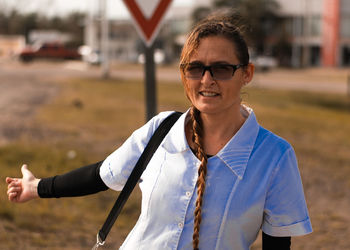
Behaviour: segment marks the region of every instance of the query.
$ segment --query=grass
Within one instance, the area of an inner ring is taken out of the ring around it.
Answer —
[[[17,141],[0,148],[1,181],[8,176],[19,176],[19,168],[22,163],[29,163],[30,169],[39,177],[55,175],[83,165],[103,159],[127,138],[132,131],[144,123],[145,115],[142,83],[138,81],[87,79],[72,79],[59,84],[61,91],[59,96],[49,104],[41,108],[33,122],[38,128],[46,132],[38,138],[34,135],[25,135]],[[328,200],[346,199],[350,185],[350,155],[347,151],[350,147],[350,102],[346,96],[326,94],[246,88],[242,97],[245,103],[253,108],[261,124],[291,142],[297,153],[306,194],[308,200],[317,200],[317,195],[324,194]],[[95,239],[94,235],[102,224],[117,195],[115,192],[109,191],[86,197],[58,199],[43,199],[16,206],[6,201],[6,186],[3,181],[0,184],[1,191],[0,200],[0,243],[7,249],[16,249],[25,247],[29,249],[47,248],[52,249],[85,249],[92,246]],[[105,249],[114,249],[118,247],[132,227],[138,217],[140,202],[140,194],[137,190],[128,202],[112,231]],[[188,106],[181,84],[168,82],[158,86],[159,110],[174,110],[185,111]],[[327,240],[322,236],[330,234],[322,225],[326,219],[323,214],[326,210],[315,205],[316,201],[309,204],[315,231],[315,240],[309,244],[302,240],[296,245],[307,247],[298,249],[316,249]],[[344,217],[334,210],[331,216],[338,219],[327,225],[344,231]],[[346,242],[341,246],[349,246]]]

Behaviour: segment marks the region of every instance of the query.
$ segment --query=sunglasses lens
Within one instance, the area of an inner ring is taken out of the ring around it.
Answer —
[[[239,66],[238,65],[224,64],[220,64],[208,66],[206,66],[199,64],[192,64],[194,65],[189,65],[184,69],[185,77],[189,79],[198,80],[202,78],[204,74],[204,71],[209,71],[214,80],[227,80],[231,79],[235,71]]]
[[[203,65],[190,65],[186,68],[185,73],[186,78],[193,79],[200,79],[202,77],[203,69]]]
[[[233,72],[234,68],[232,66],[228,65],[214,65],[210,67],[212,68],[211,69],[213,74],[213,78],[219,80],[225,80],[229,79],[233,76]]]

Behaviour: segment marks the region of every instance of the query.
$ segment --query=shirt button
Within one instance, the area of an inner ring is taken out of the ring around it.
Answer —
[[[183,226],[183,223],[180,222],[179,224],[178,222],[178,226],[179,228],[183,228],[184,224]]]
[[[189,192],[186,192],[186,196],[189,197],[191,196],[191,192],[187,191]]]

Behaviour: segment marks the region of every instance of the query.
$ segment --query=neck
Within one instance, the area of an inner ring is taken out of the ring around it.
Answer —
[[[201,117],[203,125],[204,135],[213,135],[221,137],[227,135],[227,134],[234,135],[239,129],[243,124],[245,120],[245,117],[240,113],[242,112],[235,112],[237,113],[229,114],[225,113],[217,114],[213,114],[201,113]]]
[[[204,149],[207,154],[214,155],[219,152],[236,133],[240,129],[244,122],[246,118],[242,114],[239,109],[238,111],[230,114],[224,113],[215,114],[201,113],[201,117],[203,126],[203,133],[204,131],[203,139]]]

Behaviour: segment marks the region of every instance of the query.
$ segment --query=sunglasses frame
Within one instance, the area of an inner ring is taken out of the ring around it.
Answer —
[[[211,76],[214,80],[227,80],[231,79],[236,71],[237,70],[240,68],[247,66],[248,65],[242,64],[235,64],[237,65],[231,64],[217,64],[209,65],[197,64],[187,63],[185,64],[181,64],[181,67],[185,76],[187,79],[196,80],[200,80],[204,75],[206,71],[210,71],[209,72]],[[212,68],[213,67],[215,67],[216,66],[231,67],[233,71],[232,70],[232,75],[228,78],[216,78],[213,73]],[[198,66],[202,67],[202,74],[198,77],[187,77],[186,74],[186,69],[190,66]]]

